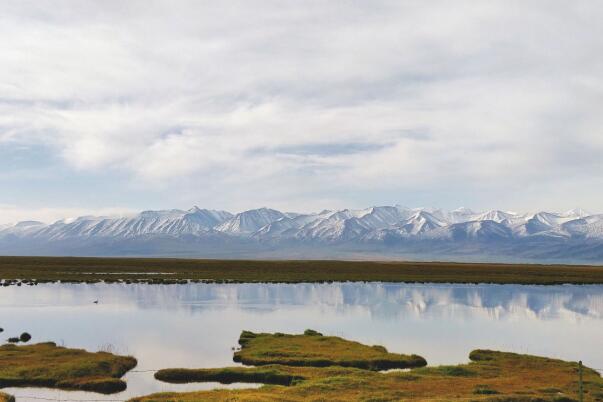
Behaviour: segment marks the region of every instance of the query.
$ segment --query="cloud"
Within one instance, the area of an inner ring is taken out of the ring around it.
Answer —
[[[24,208],[14,205],[6,205],[0,204],[0,217],[2,217],[0,224],[9,223],[14,223],[22,221],[38,221],[46,223],[52,223],[62,219],[67,219],[90,215],[111,216],[126,216],[135,212],[124,208],[91,208],[87,209],[83,208]]]
[[[603,75],[603,6],[597,2],[523,1],[381,2],[270,1],[208,2],[187,1],[69,2],[42,3],[5,0],[0,7],[0,144],[44,147],[80,176],[109,171],[133,184],[125,190],[144,197],[168,190],[179,204],[194,199],[238,209],[259,205],[304,206],[322,200],[354,206],[365,203],[418,202],[446,206],[454,202],[486,208],[507,198],[515,209],[532,208],[535,202],[549,208],[583,205],[589,208],[603,196],[601,178]],[[540,196],[519,191],[528,186]],[[429,192],[430,200],[416,196]]]

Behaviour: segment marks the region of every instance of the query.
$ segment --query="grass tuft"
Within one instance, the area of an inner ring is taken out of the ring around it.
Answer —
[[[499,392],[491,388],[487,385],[483,384],[477,384],[474,389],[473,393],[475,394],[482,395],[490,395],[499,394]]]

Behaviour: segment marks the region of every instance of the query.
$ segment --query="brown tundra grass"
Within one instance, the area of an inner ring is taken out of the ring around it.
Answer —
[[[253,367],[234,367],[210,369],[168,369],[159,371],[155,376],[160,380],[179,383],[188,382],[217,381],[222,383],[241,382],[252,382],[270,384],[257,389],[217,390],[182,393],[162,393],[132,399],[131,402],[254,401],[332,401],[336,402],[351,401],[480,401],[513,402],[576,401],[578,397],[578,363],[547,358],[486,350],[476,350],[470,353],[470,363],[453,366],[421,367],[406,371],[383,372],[358,368],[333,365],[324,366],[272,364]],[[245,331],[241,335],[244,352],[247,346],[257,354],[272,356],[276,359],[295,357],[299,359],[308,352],[305,348],[316,344],[318,335],[255,334]],[[603,379],[595,370],[584,368],[585,402],[603,401]],[[310,363],[319,355],[325,361],[337,356],[329,350],[311,350]],[[369,346],[358,344],[352,347],[360,359]]]
[[[13,387],[40,386],[65,389],[91,391],[108,394],[123,391],[126,387],[126,383],[120,379],[125,373],[135,367],[138,362],[133,357],[119,356],[104,352],[91,353],[80,349],[70,349],[57,346],[53,343],[41,343],[27,346],[18,346],[10,344],[0,346],[0,388]]]

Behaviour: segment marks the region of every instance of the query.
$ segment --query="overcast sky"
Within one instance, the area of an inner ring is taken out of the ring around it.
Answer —
[[[90,213],[103,214],[144,209],[204,207],[237,211],[263,206],[299,211],[395,204],[449,208],[533,210],[566,210],[577,206],[603,213],[603,1],[589,1],[398,1],[67,1],[3,0],[0,4],[0,223],[28,218],[45,220]]]

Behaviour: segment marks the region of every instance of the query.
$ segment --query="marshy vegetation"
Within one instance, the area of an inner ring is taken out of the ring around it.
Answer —
[[[0,392],[0,402],[15,402],[15,398],[11,395],[9,395],[5,393]]]
[[[268,365],[305,366],[318,367],[335,366],[352,367],[370,370],[384,370],[398,368],[424,367],[427,363],[423,357],[415,355],[406,355],[390,353],[382,346],[369,346],[356,342],[333,336],[325,336],[313,330],[307,330],[303,335],[256,333],[248,331],[243,331],[239,339],[241,350],[234,353],[233,361],[248,365],[261,366]]]
[[[104,352],[91,353],[80,349],[67,349],[50,342],[24,346],[8,344],[0,346],[0,388],[13,387],[39,386],[72,390],[92,391],[107,394],[121,391],[126,388],[126,383],[120,379],[125,373],[135,367],[138,362],[133,357],[119,356]]]
[[[173,383],[199,382],[244,383],[267,384],[258,389],[218,390],[180,394],[164,394],[134,399],[144,401],[253,400],[331,400],[335,401],[352,400],[380,401],[413,399],[418,400],[557,401],[577,400],[577,364],[527,356],[485,351],[472,351],[470,364],[433,367],[417,367],[425,364],[421,357],[390,353],[381,346],[368,346],[308,330],[303,335],[271,334],[244,332],[240,336],[241,350],[234,350],[234,360],[257,367],[234,367],[199,369],[166,369],[156,373],[156,379]],[[270,282],[284,274],[290,278],[313,277],[321,262],[277,262],[262,273],[249,272],[249,279],[214,279],[201,277],[209,262],[200,262],[201,270],[196,272],[196,262],[189,268],[179,268],[167,273],[161,267],[132,265],[125,273],[107,274],[107,266],[91,267],[52,268],[49,275],[74,275],[60,281],[95,283],[100,282],[176,284],[195,282],[212,282],[263,281]],[[18,360],[27,369],[20,380],[23,386],[38,385],[103,392],[114,392],[124,388],[126,383],[113,376],[89,372],[88,377],[68,380],[40,380],[38,371],[25,360]],[[603,401],[603,388],[598,374],[585,369],[586,401]],[[490,265],[482,265],[470,277],[501,279],[517,282],[519,266],[506,277]],[[212,271],[215,275],[246,275],[244,262],[234,262]],[[363,275],[354,264],[333,262],[333,270],[326,273],[338,275],[342,272]],[[548,283],[552,274],[542,267],[533,270],[527,265],[527,276]],[[4,284],[34,286],[38,283],[57,280],[37,277],[39,279],[0,281]],[[402,278],[416,268],[411,265],[393,264],[393,277]],[[379,372],[392,366],[392,360],[398,366],[412,367],[411,371]],[[427,278],[441,268],[426,264]],[[367,263],[366,267],[388,267],[389,263]],[[73,371],[88,367],[85,358]],[[2,349],[0,349],[0,381],[3,373]],[[20,334],[7,327],[6,337]],[[90,304],[90,311],[98,310],[91,303],[96,297],[85,300]],[[376,268],[377,274],[382,275],[387,268]],[[24,289],[16,288],[7,293],[21,293]],[[0,382],[0,387],[15,386],[15,381],[10,385]],[[572,282],[561,274],[559,281]],[[43,335],[34,331],[34,340]],[[36,289],[25,289],[25,292],[36,293]],[[182,348],[188,348],[193,346],[183,342]],[[455,264],[449,264],[448,269],[457,269]],[[9,396],[0,395],[1,402]],[[123,286],[128,291],[139,290]],[[164,389],[157,387],[147,392]],[[135,260],[141,264],[148,260]]]
[[[308,282],[358,281],[412,282],[453,283],[558,284],[570,283],[577,284],[603,284],[603,266],[539,265],[521,264],[414,262],[328,261],[280,261],[238,260],[164,259],[142,258],[80,258],[58,257],[0,257],[0,278],[3,286],[18,285],[34,286],[39,283],[54,281],[85,283],[108,282],[166,284],[180,284],[190,282],[232,283],[269,282],[289,283]]]
[[[297,381],[306,379],[297,372],[289,372],[281,366],[266,366],[252,370],[242,367],[233,367],[209,369],[168,369],[160,370],[155,373],[155,378],[161,381],[172,383],[213,382],[218,382],[223,384],[240,383],[256,383],[282,385],[290,385]]]
[[[475,350],[469,355],[471,363],[452,366],[423,367],[405,371],[382,372],[360,368],[333,365],[319,366],[275,364],[253,367],[231,367],[219,369],[176,369],[162,370],[156,373],[156,379],[175,383],[217,381],[224,383],[237,382],[249,382],[269,384],[256,389],[218,390],[181,393],[163,393],[132,399],[131,402],[200,401],[305,401],[309,400],[332,401],[396,401],[410,399],[420,401],[441,401],[462,400],[512,402],[576,401],[578,397],[578,364],[554,359],[486,350]],[[297,362],[301,361],[308,345],[315,347],[319,338],[330,338],[317,335],[256,334],[246,331],[241,335],[243,350],[255,350],[255,354],[267,354],[267,358],[288,360],[295,355]],[[583,368],[585,401],[603,401],[603,379],[595,370]],[[310,363],[319,355],[322,362],[329,359],[334,355],[326,348],[311,352]],[[359,358],[374,347],[358,344],[353,346]]]
[[[257,333],[243,330],[239,339],[241,350],[235,352],[234,360],[254,367],[234,367],[199,369],[164,369],[155,373],[157,380],[173,383],[206,382],[234,383],[261,383],[263,387],[252,389],[226,389],[181,393],[163,393],[134,398],[131,402],[200,401],[319,401],[397,401],[402,400],[437,401],[543,402],[548,401],[565,402],[578,400],[578,364],[549,358],[485,350],[474,350],[469,354],[470,364],[428,367],[420,356],[391,353],[381,346],[369,346],[337,337],[325,336],[313,330],[306,330],[302,335]],[[83,350],[58,347],[53,342],[26,346],[6,345],[0,346],[0,387],[38,386],[109,393],[122,391],[127,385],[119,378],[136,366],[136,359],[103,352],[91,353]],[[595,370],[583,368],[585,402],[603,402],[603,379]],[[406,371],[379,371],[385,368],[409,366],[413,367]],[[0,402],[15,402],[9,395],[0,393]]]

